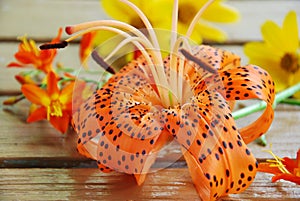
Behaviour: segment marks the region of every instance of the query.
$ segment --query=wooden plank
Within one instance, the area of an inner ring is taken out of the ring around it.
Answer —
[[[67,200],[100,200],[104,201],[109,200],[138,200],[142,201],[157,200],[200,200],[193,185],[187,169],[164,169],[148,175],[145,182],[142,186],[137,186],[132,176],[122,174],[113,172],[108,174],[102,173],[96,169],[49,169],[0,169],[0,199],[3,200]],[[281,181],[274,183],[270,183],[270,175],[258,173],[252,185],[245,191],[240,194],[227,196],[219,200],[223,201],[250,200],[274,200],[278,201],[289,200],[296,200],[300,198],[300,187],[289,182]]]
[[[106,18],[98,0],[92,0],[84,1],[78,0],[74,1],[62,0],[49,1],[49,0],[44,1],[34,0],[23,1],[15,0],[2,0],[0,3],[0,25],[4,26],[0,38],[9,40],[27,34],[33,37],[47,39],[51,38],[56,35],[59,27],[65,27],[66,25],[70,25],[87,21],[102,19]],[[18,26],[10,26],[13,24]]]
[[[47,121],[43,121],[37,122],[30,124],[26,123],[26,120],[29,108],[29,105],[27,101],[19,102],[18,105],[6,107],[1,104],[0,107],[0,119],[1,130],[0,139],[1,143],[0,150],[0,159],[15,157],[19,158],[36,157],[46,158],[51,157],[71,157],[78,158],[80,157],[76,150],[76,141],[75,134],[71,133],[67,135],[62,135],[51,126]],[[1,96],[0,100],[1,102],[5,99]]]
[[[18,36],[24,35],[26,33],[32,37],[45,40],[53,37],[56,33],[58,27],[63,27],[67,25],[79,23],[86,21],[93,20],[106,19],[107,17],[104,13],[100,5],[98,0],[81,1],[79,0],[73,1],[63,0],[49,1],[29,0],[25,1],[11,0],[2,0],[0,3],[0,26],[2,29],[0,36],[0,40],[13,40]],[[252,40],[261,40],[260,28],[261,24],[267,19],[271,19],[276,22],[281,24],[286,13],[290,10],[300,11],[300,2],[296,0],[279,0],[275,1],[265,0],[251,0],[247,1],[241,0],[229,0],[228,4],[238,9],[241,14],[241,18],[238,23],[226,25],[216,25],[222,28],[228,33],[229,41],[234,42],[238,42]],[[297,19],[300,19],[299,14]],[[13,24],[17,26],[10,26]]]
[[[294,106],[282,104],[279,104],[275,112],[275,117],[273,122],[269,130],[266,134],[266,138],[268,143],[267,147],[263,147],[254,143],[248,144],[253,153],[257,158],[270,158],[270,154],[264,151],[266,150],[270,150],[270,146],[272,146],[272,151],[281,157],[287,156],[295,159],[297,150],[300,148],[300,134],[299,130],[300,126],[299,122],[300,118],[300,106]],[[240,127],[248,124],[256,119],[258,114],[253,114],[245,118],[238,120],[237,119],[237,123]]]
[[[2,128],[0,138],[0,162],[6,160],[6,164],[1,165],[9,167],[18,159],[39,161],[35,159],[47,158],[40,162],[40,166],[47,166],[47,161],[50,166],[53,166],[53,158],[60,158],[61,161],[69,161],[70,165],[75,160],[85,161],[85,159],[78,154],[76,150],[76,134],[72,133],[72,132],[65,135],[62,135],[52,128],[50,124],[46,121],[37,122],[29,124],[25,122],[28,112],[28,103],[25,101],[13,106],[0,106],[0,124]],[[299,123],[300,115],[300,107],[295,106],[279,105],[275,114],[275,119],[271,128],[267,134],[268,143],[273,145],[273,151],[281,156],[288,156],[294,158],[295,154],[299,147],[300,138],[300,134],[298,131],[300,127]],[[174,162],[182,157],[179,147],[170,146],[163,151],[159,158],[159,162],[163,163],[170,161]],[[270,155],[262,150],[267,149],[253,143],[249,145],[256,157],[260,159],[270,158]],[[252,121],[255,115],[248,118],[243,118],[237,123],[241,126]],[[0,100],[2,102],[4,98],[3,96]]]

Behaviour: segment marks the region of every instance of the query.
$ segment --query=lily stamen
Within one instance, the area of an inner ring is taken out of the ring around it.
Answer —
[[[59,100],[55,100],[57,101],[51,101],[51,103],[48,107],[47,105],[47,120],[51,120],[50,119],[51,116],[62,117],[63,115],[61,105],[62,107],[62,105]]]
[[[279,170],[283,173],[292,174],[284,167],[286,166],[282,163],[283,159],[277,156],[270,150],[266,151],[271,154],[274,158],[274,160],[268,160],[266,161],[271,163],[270,166],[271,167],[278,167]]]

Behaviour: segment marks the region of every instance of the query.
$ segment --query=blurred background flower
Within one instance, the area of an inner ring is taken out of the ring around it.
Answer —
[[[227,4],[222,0],[216,0],[205,10],[200,20],[196,25],[191,37],[192,40],[199,44],[200,44],[205,40],[209,42],[219,42],[217,43],[225,42],[227,38],[227,34],[216,26],[214,26],[220,23],[228,23],[237,22],[239,18],[239,13],[237,9]],[[149,0],[147,1],[131,0],[146,16],[155,29],[171,30],[172,18],[173,0]],[[107,15],[113,19],[127,23],[139,29],[144,29],[145,27],[142,21],[132,9],[118,0],[101,0],[100,3]],[[184,35],[185,35],[190,24],[198,11],[209,0],[201,0],[197,1],[191,0],[179,0],[178,17],[178,33]],[[114,37],[116,34],[106,31],[97,31],[96,33],[84,35],[81,45],[81,53],[80,57],[84,66],[87,66],[86,61],[92,50],[92,49]],[[114,66],[122,66],[132,59],[137,57],[140,54],[129,54],[124,57],[122,54],[117,61],[116,65],[112,64]],[[171,39],[162,32],[157,35],[161,38],[160,43],[163,47],[168,47]],[[102,47],[100,46],[97,51],[99,51],[100,55],[106,55],[113,48],[107,47]],[[118,44],[116,39],[115,42],[111,42],[109,46],[116,47]],[[153,14],[154,11],[160,14]],[[134,47],[132,47],[133,51],[134,53]]]
[[[29,40],[24,36],[20,38],[21,42],[19,46],[19,51],[14,55],[16,59],[19,62],[12,62],[7,65],[7,67],[33,67],[46,73],[47,73],[52,70],[52,63],[56,55],[57,51],[56,49],[51,49],[43,51],[40,50],[36,45],[35,41],[31,39]],[[58,34],[51,42],[51,43],[55,43],[60,42],[62,33],[62,29],[60,28],[58,32]]]
[[[238,21],[239,17],[239,11],[233,7],[228,5],[222,0],[216,0],[204,11],[203,15],[200,20],[197,24],[193,33],[191,39],[198,43],[202,43],[203,40],[211,41],[216,42],[226,42],[227,36],[225,32],[215,26],[214,24],[219,23],[230,23]],[[196,14],[198,10],[200,10],[203,6],[208,0],[201,0],[197,1],[193,0],[179,0],[178,23],[178,32],[181,34],[185,34],[193,18]]]
[[[267,162],[265,162],[259,163],[258,170],[259,171],[269,173],[274,175],[272,178],[272,182],[276,182],[276,181],[281,179],[296,183],[296,184],[300,185],[300,150],[299,148],[296,155],[296,159],[292,159],[288,157],[281,158],[275,155],[272,151],[267,151],[275,158],[272,160],[267,160]]]
[[[298,83],[300,80],[300,47],[298,31],[297,18],[295,11],[290,11],[286,16],[281,27],[274,22],[269,20],[262,25],[261,30],[263,38],[263,42],[250,42],[245,45],[244,50],[245,54],[249,57],[249,62],[260,66],[267,70],[271,75],[275,82],[276,86],[276,91],[278,92]],[[293,96],[300,98],[300,91]]]
[[[22,85],[21,91],[28,100],[36,106],[31,111],[27,120],[27,122],[33,122],[38,121],[43,119],[47,119],[56,129],[62,133],[66,132],[70,123],[72,114],[72,96],[74,84],[73,82],[67,84],[64,88],[60,89],[58,87],[58,79],[56,74],[52,71],[50,71],[47,76],[46,90],[39,87],[34,84],[26,84]]]

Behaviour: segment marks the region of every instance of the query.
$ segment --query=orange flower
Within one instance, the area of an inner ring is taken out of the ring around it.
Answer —
[[[90,30],[95,31],[104,27],[125,37],[119,44],[124,45],[130,42],[140,51],[141,56],[130,62],[116,73],[109,80],[102,88],[95,91],[73,116],[73,125],[78,134],[78,151],[83,155],[97,161],[100,170],[107,172],[114,170],[134,175],[139,185],[143,183],[147,173],[149,173],[159,151],[166,145],[174,140],[181,145],[181,149],[188,166],[192,179],[202,200],[215,200],[222,196],[234,193],[239,193],[246,189],[254,179],[258,163],[246,145],[267,131],[273,119],[274,84],[268,73],[256,66],[250,65],[240,67],[240,57],[232,53],[204,45],[198,46],[190,45],[187,38],[175,36],[176,30],[169,33],[172,39],[168,57],[164,58],[162,53],[157,35],[160,31],[154,30],[147,18],[141,13],[140,18],[145,22],[150,40],[140,31],[122,22],[111,20],[94,21],[72,26],[66,28],[67,33],[72,34],[82,31]],[[238,100],[255,99],[259,98],[267,102],[267,108],[257,121],[239,130],[234,122],[228,102]],[[141,12],[137,7],[128,1],[122,1],[139,13]],[[106,61],[113,55],[109,55],[101,60]],[[178,21],[174,18],[174,24]]]
[[[122,1],[133,9],[145,24],[149,38],[141,31],[127,24],[114,20],[104,20],[89,22],[67,27],[65,31],[69,34],[80,33],[63,42],[69,42],[81,34],[90,31],[107,30],[122,36],[122,39],[112,53],[99,59],[99,64],[108,68],[110,64],[105,62],[114,57],[119,50],[129,43],[134,45],[141,54],[138,58],[130,62],[111,77],[101,88],[96,90],[81,106],[73,116],[73,125],[78,134],[78,151],[85,156],[96,160],[100,169],[105,172],[114,170],[134,175],[138,184],[141,185],[150,171],[160,150],[174,140],[180,147],[188,166],[191,176],[199,195],[202,200],[216,200],[220,197],[233,193],[239,193],[246,189],[254,179],[258,164],[255,158],[246,145],[260,136],[267,131],[274,117],[272,106],[274,99],[274,82],[267,72],[254,65],[240,66],[240,57],[230,52],[204,45],[198,46],[192,45],[187,38],[176,35],[178,21],[176,15],[178,11],[178,1],[175,1],[172,29],[168,34],[171,39],[168,51],[169,55],[165,59],[161,48],[164,41],[159,41],[159,30],[154,30],[149,21],[139,8],[129,1]],[[228,102],[247,99],[260,99],[266,102],[267,107],[263,114],[255,121],[242,129],[238,129],[234,121]],[[202,13],[201,9],[197,14],[195,19]],[[131,53],[131,48],[124,48]],[[109,43],[115,44],[116,40]]]
[[[269,152],[274,158],[274,160],[268,160],[267,162],[261,163],[259,164],[258,171],[274,174],[273,179],[272,177],[272,182],[276,182],[278,180],[283,179],[300,185],[300,148],[297,153],[297,157],[296,159],[292,159],[288,157],[280,158],[274,154],[270,151]]]
[[[49,50],[44,50],[42,51],[38,49],[36,45],[34,40],[29,40],[24,36],[20,38],[22,42],[19,46],[19,51],[14,55],[15,57],[18,62],[12,62],[7,65],[7,67],[26,67],[30,65],[34,66],[35,68],[44,71],[42,72],[48,73],[52,68],[52,63],[56,55],[57,51],[53,49]],[[51,43],[56,43],[60,41],[62,31],[61,27],[58,32],[58,33],[57,37],[52,40]]]
[[[27,120],[29,122],[33,122],[45,119],[49,120],[52,125],[58,130],[63,133],[65,133],[68,127],[70,121],[72,110],[72,94],[74,83],[69,84],[65,86],[62,90],[59,90],[57,80],[56,74],[52,71],[50,71],[47,76],[47,88],[48,89],[44,90],[37,86],[33,84],[24,84],[21,89],[25,97],[34,104],[41,106],[33,110],[30,114]]]

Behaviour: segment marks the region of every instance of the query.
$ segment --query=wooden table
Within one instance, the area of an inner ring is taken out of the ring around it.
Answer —
[[[182,158],[170,167],[151,174],[147,178],[144,186],[138,187],[131,176],[118,173],[105,174],[98,170],[95,163],[79,155],[76,150],[76,135],[72,132],[62,136],[45,121],[29,124],[25,122],[28,112],[28,103],[24,101],[14,106],[1,106],[0,115],[0,200],[199,200],[185,163]],[[5,67],[9,62],[14,60],[13,55],[17,50],[18,42],[16,38],[25,34],[39,42],[46,42],[55,36],[59,27],[86,21],[106,18],[97,0],[78,0],[74,1],[66,0],[25,0],[0,0],[0,7],[0,96],[1,102],[11,95],[20,93],[20,87],[13,77],[21,69],[9,69]],[[242,56],[244,65],[247,61],[243,54],[242,43],[252,40],[261,40],[260,25],[267,19],[271,19],[281,24],[286,13],[291,9],[295,9],[300,17],[300,2],[296,0],[232,0],[227,2],[239,9],[242,15],[240,22],[233,25],[221,26],[228,32],[229,40],[221,48],[231,50]],[[295,157],[296,152],[300,146],[300,107],[280,104],[276,109],[274,122],[267,134],[268,143],[272,143],[274,152],[280,156]],[[282,181],[271,183],[271,175],[258,173],[256,179],[246,191],[240,194],[222,198],[222,200],[300,200],[300,187],[290,182]],[[66,49],[59,52],[58,60],[68,66],[79,67],[78,50],[78,44],[73,44]],[[259,161],[263,161],[270,157],[269,153],[263,152],[264,148],[252,143],[250,147]],[[254,118],[250,117],[237,122],[241,125]]]

